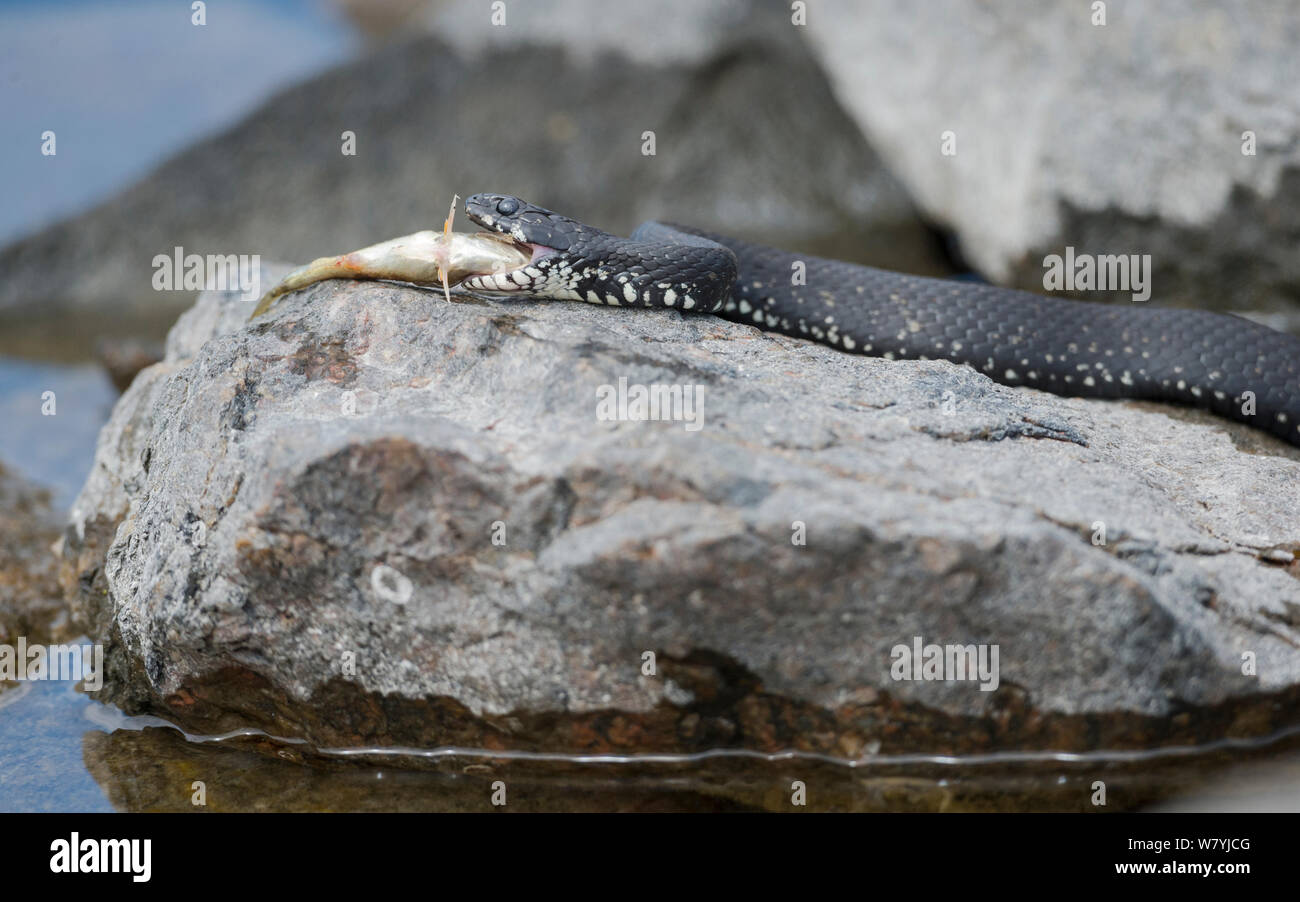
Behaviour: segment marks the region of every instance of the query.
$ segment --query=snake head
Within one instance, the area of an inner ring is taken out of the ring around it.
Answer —
[[[709,312],[722,308],[736,275],[737,261],[731,250],[713,241],[656,223],[643,227],[631,239],[616,236],[509,195],[481,193],[468,197],[465,206],[468,217],[483,228],[502,234],[532,249],[532,259],[521,267],[504,272],[471,276],[460,284],[464,289],[492,294],[511,294],[554,299],[570,299],[610,305],[675,306]]]
[[[610,235],[585,224],[510,195],[478,192],[465,200],[465,212],[471,220],[485,229],[507,236],[532,250],[532,259],[523,266],[507,272],[474,276],[461,283],[463,288],[492,294],[508,293],[557,298],[570,297],[573,278],[588,261],[593,243]]]
[[[466,215],[475,223],[488,230],[508,237],[532,250],[532,258],[526,265],[507,272],[470,277],[461,284],[465,289],[490,293],[519,293],[549,297],[557,286],[555,277],[563,264],[572,262],[570,251],[590,228],[574,220],[510,195],[478,192],[465,200]]]
[[[510,195],[479,193],[467,198],[465,204],[466,213],[472,221],[488,230],[507,235],[522,244],[537,244],[556,251],[567,251],[573,243],[582,237],[582,233],[595,231],[583,224]]]

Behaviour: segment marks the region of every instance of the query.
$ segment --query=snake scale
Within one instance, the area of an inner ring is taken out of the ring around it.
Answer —
[[[504,234],[533,249],[530,263],[508,272],[470,277],[461,286],[473,292],[576,300],[620,306],[670,307],[713,314],[768,330],[817,341],[842,351],[898,359],[942,359],[969,366],[999,382],[1077,397],[1145,399],[1189,404],[1263,429],[1300,446],[1300,339],[1236,316],[1197,310],[1091,303],[977,283],[920,277],[769,248],[687,227],[655,222],[645,223],[626,239],[504,194],[475,194],[466,200],[466,215],[485,229]],[[796,263],[804,264],[802,285],[791,277]]]

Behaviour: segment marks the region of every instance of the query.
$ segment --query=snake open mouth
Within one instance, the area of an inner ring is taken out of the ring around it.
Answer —
[[[540,262],[565,251],[568,245],[567,227],[572,221],[508,195],[488,194],[473,194],[465,200],[465,214],[488,233],[510,242],[529,254],[529,262],[509,270],[476,274],[460,283],[464,289],[489,293],[515,293],[538,290],[548,279],[548,266],[538,266]]]
[[[505,239],[518,248],[530,254],[530,260],[522,266],[504,271],[479,273],[461,281],[461,287],[474,291],[490,293],[505,293],[522,291],[535,286],[543,277],[543,273],[534,265],[540,260],[557,253],[557,249],[538,244],[518,241],[507,234],[493,233],[484,233]]]

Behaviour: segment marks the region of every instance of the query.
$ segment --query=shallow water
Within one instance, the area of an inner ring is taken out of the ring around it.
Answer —
[[[745,810],[900,811],[1124,810],[1162,802],[1172,808],[1230,807],[1239,799],[1286,811],[1297,802],[1277,794],[1278,771],[1293,775],[1300,763],[1296,736],[1220,749],[1082,755],[882,756],[849,764],[796,755],[739,755],[723,752],[679,758],[515,756],[455,749],[406,750],[338,749],[323,753],[254,733],[223,737],[188,737],[158,718],[126,716],[95,701],[68,681],[27,683],[0,692],[0,811],[489,811],[741,811]],[[1205,781],[1229,763],[1256,761],[1227,781]],[[1106,807],[1091,803],[1097,780],[1107,784]],[[801,783],[806,805],[794,804]],[[1287,755],[1280,764],[1269,764],[1280,752]]]

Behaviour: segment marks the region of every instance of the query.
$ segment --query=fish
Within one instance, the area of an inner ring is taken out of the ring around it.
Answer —
[[[323,280],[338,278],[371,280],[386,279],[423,284],[441,284],[449,301],[451,287],[472,276],[506,272],[527,265],[533,258],[533,249],[503,234],[489,232],[459,233],[450,231],[456,202],[453,198],[452,214],[448,216],[442,231],[426,230],[395,238],[342,255],[319,258],[293,271],[263,296],[249,318],[254,319],[266,312],[279,297]]]

